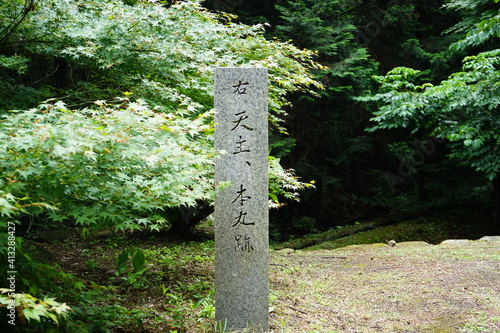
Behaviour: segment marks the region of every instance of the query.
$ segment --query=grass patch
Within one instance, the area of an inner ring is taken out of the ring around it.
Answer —
[[[117,332],[121,333],[150,332],[214,332],[214,274],[213,270],[214,252],[213,240],[187,241],[165,237],[138,238],[133,236],[117,236],[86,240],[76,237],[52,244],[40,244],[46,251],[64,255],[52,256],[53,260],[67,272],[73,274],[83,280],[95,281],[100,285],[109,286],[109,292],[100,294],[98,306],[93,305],[91,309],[86,308],[89,323],[95,318],[102,318],[99,328],[92,325],[83,325],[82,332],[86,329],[93,332]],[[144,266],[139,269],[134,256],[140,250],[144,255]],[[127,261],[119,260],[120,255],[130,252],[130,257]],[[78,308],[85,304],[78,302],[69,302],[72,307]]]

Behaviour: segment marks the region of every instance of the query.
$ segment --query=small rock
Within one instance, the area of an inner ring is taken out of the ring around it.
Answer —
[[[485,236],[481,238],[480,237],[479,241],[496,242],[500,242],[500,236]]]
[[[450,240],[446,240],[440,243],[440,245],[463,245],[470,244],[471,242],[470,240],[464,239],[448,239]]]
[[[405,242],[401,242],[397,244],[399,248],[400,247],[419,247],[430,246],[432,245],[428,243],[423,241],[409,241]]]
[[[111,236],[113,235],[113,231],[106,229],[104,230],[99,230],[96,235],[98,237],[104,237]]]
[[[294,252],[295,252],[295,250],[291,248],[284,248],[280,250],[275,251],[277,252],[275,253],[286,254],[290,254]]]

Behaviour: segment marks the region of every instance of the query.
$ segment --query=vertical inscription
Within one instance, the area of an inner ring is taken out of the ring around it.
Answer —
[[[215,238],[216,312],[216,321],[226,330],[232,330],[250,328],[264,331],[268,329],[268,174],[268,134],[267,121],[268,95],[267,68],[217,68],[215,72],[215,109],[216,113],[215,148],[220,153],[216,160],[215,169],[215,183],[230,183],[217,191],[214,216],[215,220]]]

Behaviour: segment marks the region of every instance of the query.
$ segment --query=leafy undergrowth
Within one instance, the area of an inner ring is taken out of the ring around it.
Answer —
[[[444,218],[437,215],[379,227],[362,223],[334,230],[329,234],[306,237],[307,250],[271,250],[270,274],[271,294],[271,331],[276,333],[331,332],[500,332],[500,300],[497,288],[500,283],[500,243],[479,241],[468,243],[462,247],[431,246],[426,243],[404,243],[404,241],[416,240],[436,243],[448,238],[480,238],[485,229],[476,230],[474,220],[465,225],[457,218]],[[191,241],[151,234],[117,235],[84,239],[76,234],[61,242],[35,244],[43,250],[46,258],[84,281],[91,281],[108,287],[88,314],[87,327],[82,327],[81,332],[147,333],[160,332],[214,332],[214,248],[212,228],[205,226]],[[348,244],[383,243],[394,238],[398,242],[394,248],[384,244],[337,248]],[[342,233],[349,235],[321,243],[321,237],[330,238]],[[291,243],[275,245],[275,249],[291,247]],[[139,261],[137,253],[144,253],[144,266]],[[67,302],[75,309],[83,304]],[[93,318],[101,318],[98,323],[92,324]]]
[[[53,255],[52,260],[60,265],[65,271],[85,280],[93,281],[101,285],[111,286],[111,290],[106,299],[99,306],[109,319],[107,327],[93,328],[92,332],[176,332],[204,332],[213,331],[214,304],[213,299],[213,241],[209,239],[188,241],[183,241],[175,238],[150,236],[145,239],[140,236],[117,236],[84,240],[78,236],[74,236],[62,242],[49,244],[37,244]],[[144,255],[144,267],[140,271],[134,268],[135,264],[132,254],[127,262],[119,257],[125,252],[133,254],[141,251]],[[117,316],[117,308],[128,311],[126,316]]]

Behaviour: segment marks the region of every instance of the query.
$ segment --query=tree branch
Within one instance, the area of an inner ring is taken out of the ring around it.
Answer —
[[[0,32],[0,36],[4,34],[4,36],[0,38],[0,44],[10,36],[26,18],[30,12],[34,11],[37,3],[39,1],[35,0],[25,0],[25,3],[22,12],[20,12],[14,20],[5,28]]]

